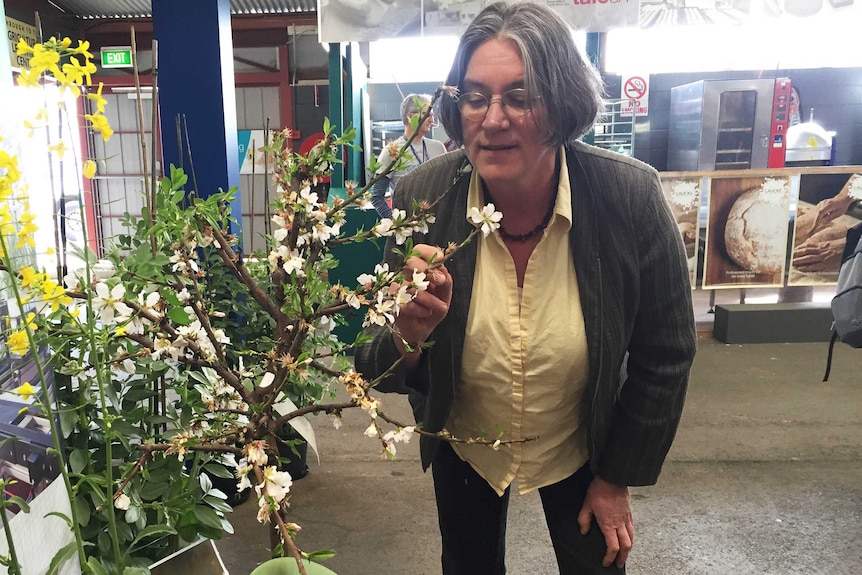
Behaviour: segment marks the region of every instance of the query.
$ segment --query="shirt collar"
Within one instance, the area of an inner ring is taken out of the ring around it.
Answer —
[[[567,231],[571,229],[572,219],[571,186],[567,167],[565,147],[560,147],[559,152],[560,170],[554,211],[555,216],[548,225],[552,225],[557,216],[564,218]],[[465,217],[469,220],[471,209],[475,206],[480,212],[484,204],[482,197],[481,184],[478,172],[474,169],[471,174]]]

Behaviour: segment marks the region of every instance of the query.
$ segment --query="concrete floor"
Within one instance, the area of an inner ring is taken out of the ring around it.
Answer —
[[[826,344],[766,344],[726,345],[704,336],[695,364],[682,424],[658,485],[632,490],[636,530],[636,546],[629,560],[628,573],[636,575],[850,575],[862,571],[862,351],[837,345],[831,381],[822,383]],[[331,547],[338,554],[326,564],[341,575],[439,575],[439,546],[431,476],[421,473],[417,444],[399,445],[397,461],[380,461],[379,444],[361,435],[368,423],[358,411],[346,414],[343,429],[334,431],[327,418],[314,418],[321,450],[321,463],[311,462],[311,474],[293,485],[291,519],[303,526],[297,543],[306,551]],[[521,497],[513,493],[510,508],[507,562],[509,574],[549,575],[557,572],[537,493]],[[230,575],[246,575],[267,556],[268,528],[256,522],[253,502],[237,507],[231,520],[237,532],[217,544]],[[387,413],[411,421],[404,397],[384,395]]]

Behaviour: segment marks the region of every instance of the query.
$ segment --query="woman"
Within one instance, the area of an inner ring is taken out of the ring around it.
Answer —
[[[463,34],[447,83],[460,89],[458,99],[441,101],[441,119],[448,134],[465,148],[423,165],[400,182],[394,203],[402,209],[443,196],[435,208],[436,224],[413,238],[422,257],[412,257],[403,267],[423,271],[450,241],[461,242],[473,228],[467,219],[470,208],[492,203],[503,215],[499,231],[470,243],[431,275],[431,286],[402,311],[395,323],[399,338],[382,329],[357,354],[357,369],[370,377],[380,375],[400,357],[404,359],[379,388],[409,393],[415,416],[428,432],[447,431],[460,438],[494,435],[509,443],[498,449],[422,437],[422,466],[432,468],[441,534],[443,574],[504,574],[506,507],[514,479],[522,493],[538,488],[561,574],[621,573],[635,538],[627,486],[655,484],[679,420],[696,343],[686,258],[677,227],[664,201],[656,172],[640,162],[577,142],[592,125],[601,109],[601,80],[575,47],[570,30],[555,13],[537,3],[494,4],[484,8]],[[387,248],[389,266],[404,265]]]

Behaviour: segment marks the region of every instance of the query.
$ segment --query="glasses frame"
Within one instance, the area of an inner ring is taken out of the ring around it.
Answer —
[[[482,120],[486,117],[489,110],[494,101],[499,101],[503,110],[509,118],[520,118],[531,112],[537,100],[541,99],[541,96],[527,97],[527,90],[524,88],[514,88],[500,94],[489,97],[480,92],[472,91],[459,94],[455,99],[456,104],[463,118],[467,120],[474,121]],[[481,114],[477,113],[470,115],[464,111],[464,106],[466,102],[465,98],[470,96],[478,96],[484,99],[486,103],[484,110]],[[523,93],[525,101],[529,104],[527,108],[519,108],[506,104],[506,96],[514,92]]]

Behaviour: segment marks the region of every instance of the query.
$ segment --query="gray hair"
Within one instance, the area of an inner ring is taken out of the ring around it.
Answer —
[[[416,100],[417,98],[424,103],[423,108],[431,103],[432,97],[427,94],[410,94],[405,97],[401,104],[400,111],[402,121],[406,127],[410,123],[409,116],[412,114],[416,114],[424,111],[417,104]]]
[[[545,134],[543,140],[546,145],[556,147],[578,138],[590,130],[603,109],[603,82],[594,66],[581,54],[574,41],[571,28],[552,10],[542,5],[526,2],[508,5],[504,2],[496,2],[485,7],[470,24],[462,36],[446,84],[463,91],[465,72],[476,49],[489,39],[512,40],[520,51],[525,71],[525,88],[529,96],[541,98],[547,114],[536,115],[539,129]],[[440,119],[448,135],[459,144],[464,143],[460,111],[455,100],[449,96],[440,100]]]

